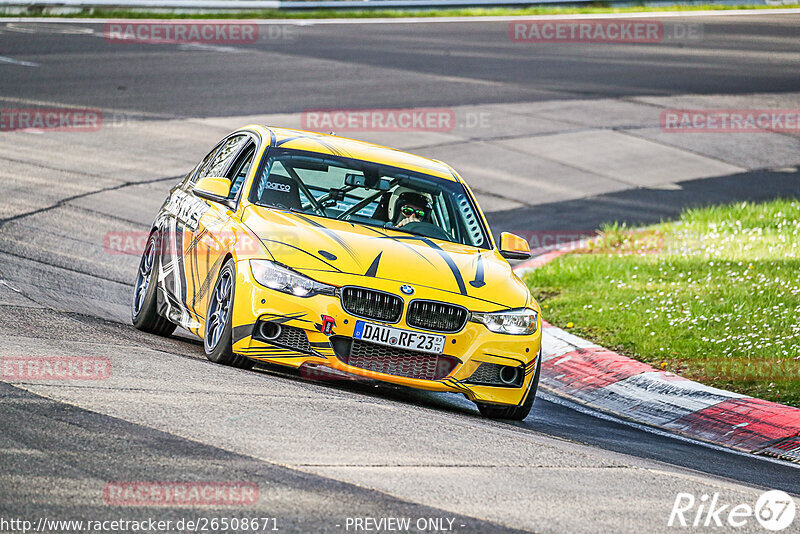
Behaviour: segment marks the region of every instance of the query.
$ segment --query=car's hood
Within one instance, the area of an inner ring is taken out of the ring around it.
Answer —
[[[324,282],[326,276],[318,271],[339,272],[396,281],[401,283],[433,288],[487,301],[506,307],[522,307],[528,302],[528,289],[513,273],[508,263],[494,251],[442,241],[376,227],[361,225],[309,215],[252,206],[245,211],[243,221],[261,240],[275,260]]]

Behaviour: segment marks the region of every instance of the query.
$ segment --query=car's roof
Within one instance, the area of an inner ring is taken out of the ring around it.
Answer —
[[[264,126],[266,133],[271,133],[273,146],[313,152],[328,155],[340,156],[387,165],[430,175],[453,181],[458,181],[451,168],[447,165],[439,161],[407,153],[402,151],[371,143],[328,134],[292,129]]]

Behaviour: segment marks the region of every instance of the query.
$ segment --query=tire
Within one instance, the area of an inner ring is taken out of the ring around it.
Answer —
[[[235,354],[232,350],[232,319],[236,274],[235,262],[230,258],[223,266],[218,276],[213,290],[210,295],[204,331],[204,347],[207,358],[212,362],[244,369],[251,369],[255,362],[243,356]]]
[[[541,350],[540,350],[537,361],[535,374],[528,390],[527,395],[523,403],[518,406],[507,406],[477,402],[476,404],[482,416],[491,419],[522,421],[528,416],[532,408],[538,388],[541,368]]]
[[[158,313],[157,308],[157,283],[152,278],[157,275],[160,262],[160,239],[156,230],[149,237],[144,251],[141,258],[134,289],[131,307],[132,321],[134,327],[142,331],[162,336],[168,336],[175,330],[176,325]]]

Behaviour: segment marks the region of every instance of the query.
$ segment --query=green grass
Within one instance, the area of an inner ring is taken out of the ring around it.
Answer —
[[[779,200],[763,204],[742,203],[686,210],[678,220],[632,231],[620,225],[606,226],[594,245],[578,253],[564,256],[524,277],[543,307],[544,318],[555,325],[644,362],[717,387],[800,407],[800,200]]]
[[[775,6],[763,5],[733,5],[711,4],[651,6],[609,7],[602,2],[598,3],[575,7],[520,7],[476,8],[413,10],[391,9],[337,10],[267,10],[245,11],[232,10],[212,12],[190,12],[127,10],[97,8],[67,13],[60,13],[51,9],[33,6],[18,16],[35,17],[88,18],[135,19],[305,19],[330,18],[373,18],[503,16],[627,13],[679,11],[785,8],[798,8],[800,4]]]

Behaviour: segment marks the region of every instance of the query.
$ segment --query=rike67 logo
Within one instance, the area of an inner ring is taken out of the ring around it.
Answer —
[[[753,507],[748,503],[731,503],[722,501],[718,492],[711,495],[703,494],[699,499],[689,493],[678,493],[668,520],[668,526],[688,528],[712,528],[727,527],[740,528],[744,531],[755,532],[757,524],[769,531],[781,531],[793,524],[796,513],[796,504],[790,495],[780,490],[772,490],[761,494]]]

